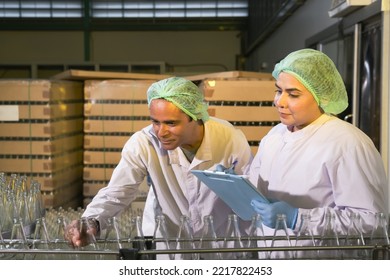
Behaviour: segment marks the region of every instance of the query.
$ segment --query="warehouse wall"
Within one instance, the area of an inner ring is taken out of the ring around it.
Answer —
[[[116,32],[91,32],[90,62],[106,62],[113,63],[136,62],[163,62],[175,66],[173,70],[176,73],[199,73],[232,70],[237,70],[236,57],[241,54],[240,44],[240,33],[236,31],[162,31],[150,32],[120,31]],[[337,19],[329,18],[328,13],[332,0],[307,0],[303,5],[250,54],[246,56],[246,70],[255,71],[270,72],[277,61],[291,51],[305,46],[306,39],[311,37],[335,23]],[[0,31],[0,64],[7,63],[75,63],[85,62],[84,55],[83,32],[17,31]]]
[[[153,61],[164,62],[174,66],[174,72],[199,73],[232,70],[236,70],[236,56],[240,54],[240,39],[237,31],[225,31],[221,32],[211,31],[202,32],[192,31],[183,32],[179,31],[166,32],[162,31],[156,32],[92,32],[91,37],[90,62],[105,62],[116,63]],[[2,31],[0,35],[1,40],[0,47],[0,64],[9,63],[79,63],[84,62],[84,55],[83,32],[78,32],[8,31]]]
[[[0,63],[26,63],[49,62],[68,61],[66,60],[77,61],[83,61],[83,34],[80,32],[60,32],[22,31],[2,31],[0,34],[0,38],[2,38],[0,46]]]
[[[133,32],[129,33],[117,32],[94,32],[92,39],[92,56],[97,60],[115,60],[119,61],[123,60],[136,61],[164,61],[175,66],[176,71],[198,71],[210,68],[220,71],[231,70],[235,70],[235,57],[240,54],[240,40],[237,35],[239,33],[234,31],[220,32],[201,32],[190,31],[186,32]],[[180,67],[180,65],[195,65],[192,67]],[[209,67],[208,64],[215,64],[216,66]],[[112,40],[115,44],[111,44]]]
[[[338,19],[328,17],[328,12],[331,6],[332,0],[308,0],[297,10],[277,29],[248,56],[246,58],[247,63],[246,65],[248,70],[257,71],[270,72],[278,61],[290,52],[305,47],[305,41],[338,21]]]

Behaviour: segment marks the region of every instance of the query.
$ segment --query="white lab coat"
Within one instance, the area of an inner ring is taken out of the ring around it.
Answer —
[[[386,205],[387,197],[387,181],[382,159],[370,138],[354,126],[336,117],[323,114],[320,118],[300,131],[290,132],[284,124],[278,124],[261,141],[258,152],[252,163],[250,174],[250,179],[262,193],[271,198],[285,201],[299,209],[298,219],[295,228],[295,232],[300,224],[300,214],[307,212],[311,215],[310,225],[313,229],[315,234],[320,234],[325,221],[324,214],[327,209],[336,214],[336,223],[338,234],[345,234],[349,223],[350,212],[357,212],[362,216],[364,233],[369,233],[373,225],[375,212],[389,213]],[[273,230],[265,227],[265,235],[273,235]]]
[[[136,133],[128,140],[123,149],[121,159],[114,171],[108,185],[100,190],[86,209],[83,216],[97,218],[103,228],[108,217],[116,215],[127,206],[136,198],[139,185],[149,173],[157,194],[149,192],[146,203],[143,227],[144,235],[153,235],[154,227],[154,215],[157,205],[154,198],[156,194],[162,212],[166,217],[170,237],[176,237],[181,215],[187,215],[190,219],[194,232],[195,237],[200,237],[203,227],[203,217],[207,215],[213,215],[217,234],[222,235],[225,231],[228,214],[232,212],[230,208],[192,174],[189,170],[214,170],[219,163],[227,167],[231,166],[234,161],[238,162],[235,169],[237,174],[248,173],[252,157],[250,148],[244,134],[226,121],[210,118],[204,125],[205,132],[203,140],[191,164],[187,159],[180,148],[168,151],[163,149],[154,133],[151,125]],[[244,229],[248,226],[247,222],[242,224]]]

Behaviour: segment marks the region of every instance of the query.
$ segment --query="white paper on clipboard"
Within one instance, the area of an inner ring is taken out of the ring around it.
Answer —
[[[226,204],[230,206],[235,213],[243,220],[249,221],[255,213],[251,205],[251,201],[254,199],[268,202],[267,198],[262,195],[248,179],[241,175],[229,174],[222,172],[216,172],[204,170],[192,170],[191,172],[196,176],[220,197]]]

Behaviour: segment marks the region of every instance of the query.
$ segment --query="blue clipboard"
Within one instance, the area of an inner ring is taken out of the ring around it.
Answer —
[[[219,196],[242,220],[249,221],[256,212],[253,209],[250,202],[254,199],[261,201],[268,202],[268,199],[258,191],[254,185],[246,178],[242,175],[230,174],[223,172],[203,170],[192,170],[191,172],[197,177]]]

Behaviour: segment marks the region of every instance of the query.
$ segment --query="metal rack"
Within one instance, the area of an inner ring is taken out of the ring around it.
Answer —
[[[317,246],[298,246],[276,247],[235,248],[229,248],[207,249],[203,248],[195,249],[156,249],[155,245],[160,242],[167,240],[155,239],[151,237],[145,237],[147,238],[135,240],[120,240],[122,248],[117,250],[111,249],[107,250],[75,249],[69,246],[69,250],[59,249],[32,249],[33,240],[29,239],[27,245],[28,249],[10,249],[11,243],[10,239],[4,239],[4,248],[0,248],[0,259],[29,259],[27,260],[41,259],[46,256],[49,259],[62,259],[65,255],[67,259],[82,259],[105,260],[109,259],[126,260],[155,260],[160,255],[197,254],[197,255],[218,253],[222,254],[227,253],[248,253],[251,257],[247,259],[255,259],[253,256],[260,252],[266,253],[275,252],[286,252],[284,251],[297,252],[314,251],[316,252],[334,250],[341,252],[346,252],[352,250],[356,250],[368,253],[365,259],[370,260],[390,260],[390,245],[382,245],[372,246],[368,245],[354,246],[329,246],[325,247]],[[98,248],[103,248],[103,244],[108,241],[100,240],[97,240]],[[168,242],[177,242],[177,239],[171,238]],[[293,257],[290,259],[308,259],[306,258]],[[218,238],[220,242],[226,238]],[[265,237],[266,240],[274,237]],[[249,238],[243,237],[242,241]],[[340,260],[344,259],[341,254]],[[54,245],[52,242],[49,246]],[[233,238],[228,240],[234,240]],[[323,259],[319,257],[317,259]]]

